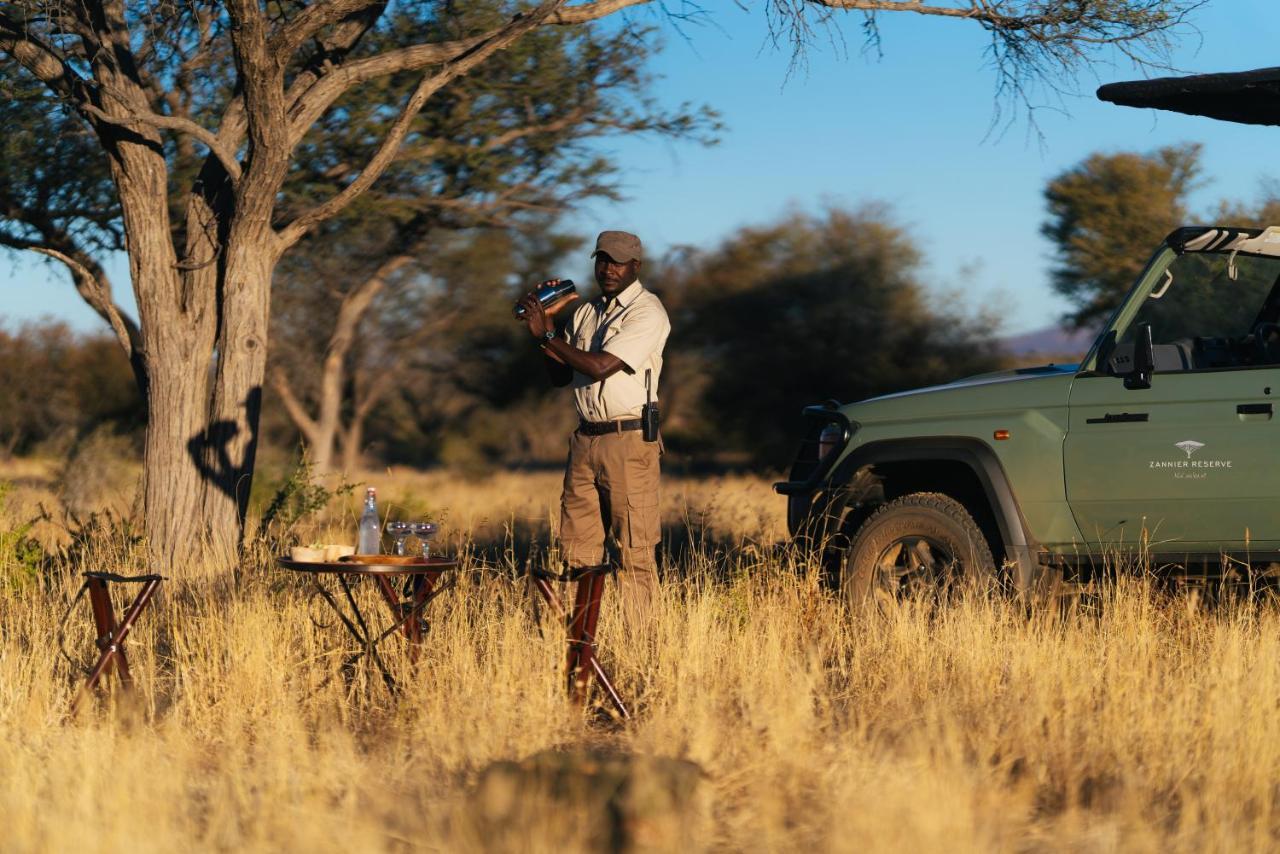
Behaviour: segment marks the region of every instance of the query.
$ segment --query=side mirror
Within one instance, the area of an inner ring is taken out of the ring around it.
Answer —
[[[1150,388],[1154,364],[1154,351],[1150,324],[1143,323],[1138,327],[1133,356],[1133,370],[1124,377],[1124,388],[1132,390]]]

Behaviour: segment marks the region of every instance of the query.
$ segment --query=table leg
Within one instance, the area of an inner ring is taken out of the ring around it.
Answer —
[[[338,574],[338,580],[348,604],[352,617],[348,616],[337,600],[324,586],[316,575],[311,579],[317,590],[338,617],[348,632],[361,645],[361,650],[347,657],[343,664],[343,670],[348,673],[358,660],[367,655],[375,662],[388,688],[393,694],[398,693],[398,687],[378,649],[379,644],[395,633],[404,633],[410,645],[410,661],[417,660],[423,634],[421,615],[433,599],[453,586],[454,581],[441,585],[437,583],[442,573],[437,571],[421,575],[422,583],[413,583],[410,602],[402,601],[387,577],[376,576],[380,594],[396,618],[392,624],[375,637],[357,603],[346,575]]]
[[[333,598],[324,590],[325,597],[338,614],[349,631],[365,647],[362,651],[351,656],[344,662],[344,669],[352,667],[358,660],[366,654],[370,656],[377,666],[389,691],[393,694],[397,693],[397,684],[376,648],[376,643],[372,639],[365,620],[355,599],[345,575],[339,574],[337,578],[360,631],[356,631],[350,620],[341,612]]]
[[[436,572],[414,576],[412,601],[413,610],[417,611],[419,616],[408,621],[405,626],[406,635],[409,642],[409,655],[411,663],[417,663],[423,638],[423,621],[420,615],[426,603],[432,597],[432,593],[439,578],[440,573]]]

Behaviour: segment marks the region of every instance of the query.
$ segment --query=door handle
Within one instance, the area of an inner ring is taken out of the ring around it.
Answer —
[[[1270,420],[1273,414],[1273,405],[1270,403],[1256,403],[1254,404],[1239,404],[1236,408],[1237,413],[1241,420]]]
[[[1120,413],[1116,414],[1108,413],[1102,417],[1085,419],[1087,424],[1135,423],[1147,422],[1150,419],[1148,413]]]

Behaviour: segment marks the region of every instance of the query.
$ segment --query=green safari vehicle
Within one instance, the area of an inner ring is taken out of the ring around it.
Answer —
[[[1010,370],[844,405],[832,403],[805,408],[807,431],[787,481],[774,486],[788,501],[788,527],[798,542],[822,552],[851,601],[936,588],[961,576],[998,578],[1025,592],[1045,579],[1106,564],[1120,555],[1147,555],[1155,563],[1196,569],[1280,561],[1280,425],[1274,406],[1280,391],[1280,225],[1267,228],[1189,227],[1176,230],[1166,238],[1081,364]]]

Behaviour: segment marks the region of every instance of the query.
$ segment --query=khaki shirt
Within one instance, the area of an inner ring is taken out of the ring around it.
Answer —
[[[608,352],[620,359],[626,367],[599,382],[575,371],[572,384],[577,411],[581,419],[593,422],[638,418],[646,400],[645,371],[652,371],[651,389],[653,401],[657,402],[663,350],[670,330],[668,317],[659,299],[636,281],[611,300],[602,295],[577,305],[564,331],[565,340],[574,347],[589,352]]]

